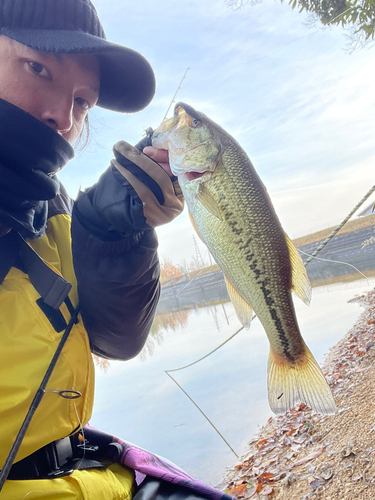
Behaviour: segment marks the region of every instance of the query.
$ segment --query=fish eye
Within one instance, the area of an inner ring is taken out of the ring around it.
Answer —
[[[196,128],[200,126],[201,124],[201,120],[195,119],[193,121],[192,119],[191,126],[192,128]]]

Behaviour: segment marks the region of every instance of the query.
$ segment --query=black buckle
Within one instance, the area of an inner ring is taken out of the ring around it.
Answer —
[[[67,437],[62,439],[55,441],[46,446],[45,450],[50,470],[47,474],[47,476],[53,476],[53,477],[71,474],[74,470],[70,467],[67,469],[63,469],[73,458],[73,451],[70,438]]]
[[[112,437],[95,430],[86,428],[82,431],[71,436],[50,443],[12,466],[9,474],[8,479],[13,480],[40,479],[50,479],[66,476],[72,474],[74,470],[86,470],[94,468],[103,468],[119,460],[123,451],[120,444],[111,442]]]
[[[67,437],[48,444],[22,460],[13,465],[9,474],[8,479],[14,480],[37,479],[61,477],[69,475],[73,472],[72,462],[73,458],[73,450],[70,439],[71,438]]]

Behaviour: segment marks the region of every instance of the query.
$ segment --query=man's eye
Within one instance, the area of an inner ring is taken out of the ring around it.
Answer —
[[[37,62],[33,61],[28,61],[28,63],[34,73],[45,78],[49,78],[50,75],[49,74],[48,70],[41,64]]]
[[[75,100],[79,106],[85,110],[89,110],[92,107],[89,102],[82,98],[78,97]]]

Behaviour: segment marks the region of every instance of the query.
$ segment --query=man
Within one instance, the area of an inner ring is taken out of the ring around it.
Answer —
[[[93,405],[94,376],[91,352],[107,358],[125,360],[135,356],[144,345],[155,313],[160,287],[155,227],[170,221],[183,210],[183,199],[177,183],[172,181],[167,152],[151,147],[147,139],[136,148],[123,141],[114,146],[114,159],[94,186],[81,193],[74,204],[55,175],[75,155],[71,145],[81,133],[91,108],[96,105],[122,112],[136,112],[148,105],[154,95],[155,81],[151,66],[138,52],[107,42],[95,9],[90,0],[0,0],[0,326],[1,338],[0,361],[0,437],[1,499],[41,498],[130,499],[135,492],[134,471],[149,476],[135,494],[143,498],[204,495],[220,499],[221,494],[197,482],[175,467],[144,451],[85,426],[89,420]]]

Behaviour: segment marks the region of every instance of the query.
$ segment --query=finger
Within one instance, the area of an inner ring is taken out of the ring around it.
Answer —
[[[169,154],[167,150],[162,149],[158,149],[154,147],[150,146],[148,146],[143,149],[143,153],[150,157],[155,161],[165,170],[167,174],[171,177],[173,176],[170,166],[169,161]]]
[[[150,157],[159,163],[161,162],[164,163],[169,163],[169,154],[167,150],[162,149],[158,149],[152,146],[148,146],[143,149],[143,153]]]
[[[170,165],[169,163],[162,163],[158,162],[158,163],[163,169],[170,177],[173,177],[173,174],[171,170]]]

